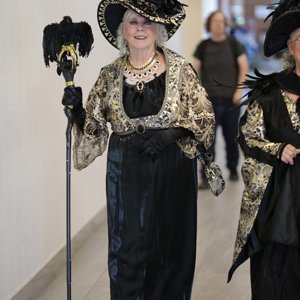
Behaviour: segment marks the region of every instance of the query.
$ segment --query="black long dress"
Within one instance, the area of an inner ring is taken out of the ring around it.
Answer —
[[[245,243],[236,260],[229,271],[229,279],[241,264],[250,258],[252,300],[295,300],[300,299],[300,194],[299,186],[300,182],[300,155],[295,156],[293,165],[285,164],[274,155],[269,154],[258,147],[249,147],[242,131],[237,140],[246,156],[253,158],[259,162],[273,166],[272,172],[262,198],[250,232]],[[266,139],[275,143],[291,144],[300,149],[300,140],[299,127],[294,125],[298,123],[300,112],[300,103],[298,98],[293,119],[292,119],[281,91],[288,91],[300,96],[300,78],[294,72],[290,73],[284,72],[264,76],[258,84],[259,89],[252,91],[252,99],[257,99],[263,113]],[[240,121],[240,129],[247,121],[247,111]]]
[[[157,158],[141,154],[141,146],[148,137],[155,133],[153,129],[143,134],[134,134],[123,136],[112,133],[109,143],[107,166],[107,199],[109,242],[109,269],[111,293],[111,300],[190,300],[195,263],[196,233],[196,219],[197,181],[196,162],[186,157],[176,143],[172,144],[164,149]],[[144,86],[142,93],[138,93],[134,88],[124,84],[124,96],[123,103],[126,114],[131,118],[157,114],[161,108],[163,101],[165,89],[165,72]]]

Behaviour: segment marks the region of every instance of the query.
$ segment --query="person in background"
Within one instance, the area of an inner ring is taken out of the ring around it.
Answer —
[[[232,23],[230,31],[230,35],[232,36],[240,42],[244,48],[247,56],[249,68],[252,69],[254,68],[259,52],[259,48],[254,32],[252,32],[247,24],[244,19],[245,18],[239,18],[236,17],[232,18]]]
[[[206,29],[211,35],[208,39],[201,41],[194,52],[193,66],[199,74],[203,84],[212,103],[215,114],[216,122],[216,127],[221,125],[226,147],[226,153],[227,167],[230,173],[229,179],[233,181],[238,180],[238,174],[237,169],[239,157],[239,151],[235,139],[237,135],[237,127],[240,111],[239,107],[235,107],[239,104],[243,91],[236,86],[245,80],[245,76],[248,70],[247,56],[243,47],[236,39],[226,33],[226,20],[224,14],[220,11],[214,11],[208,17],[205,25]],[[199,186],[200,190],[209,188],[203,169],[201,169],[201,176],[202,180]],[[215,155],[215,143],[207,150]]]
[[[271,23],[266,33],[264,44],[264,54],[268,57],[288,48],[285,52],[284,71],[263,75],[256,71],[256,76],[251,76],[245,83],[246,87],[250,89],[249,96],[246,102],[248,106],[239,123],[239,134],[237,141],[243,151],[245,159],[242,169],[242,173],[245,186],[242,198],[239,223],[235,245],[233,263],[229,273],[229,281],[235,270],[250,257],[250,271],[252,300],[300,300],[300,167],[300,30],[300,2],[284,0],[272,5],[273,12],[269,14],[268,18],[272,17]]]
[[[185,12],[182,4],[176,0],[162,1],[104,0],[99,3],[97,15],[100,28],[104,36],[112,45],[120,50],[120,56],[110,64],[101,68],[99,76],[87,99],[84,109],[82,102],[82,93],[80,87],[66,88],[62,104],[73,107],[71,113],[76,125],[74,127],[74,160],[75,168],[80,170],[88,166],[106,150],[109,134],[107,123],[111,125],[112,132],[110,136],[107,155],[106,184],[109,246],[108,253],[108,267],[110,279],[111,300],[190,300],[195,266],[197,218],[197,181],[196,146],[200,143],[209,148],[214,138],[214,115],[211,103],[195,71],[186,59],[165,47],[165,43],[176,31],[185,17]]]

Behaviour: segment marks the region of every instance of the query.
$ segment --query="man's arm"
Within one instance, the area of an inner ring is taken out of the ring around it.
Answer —
[[[245,52],[237,57],[238,69],[239,69],[238,80],[238,84],[244,82],[246,78],[246,75],[248,71],[248,61]],[[233,103],[235,104],[239,104],[240,100],[240,99],[242,96],[242,89],[238,88],[237,88],[233,96]]]
[[[201,60],[197,58],[194,57],[193,60],[192,64],[194,68],[197,72],[199,74],[200,74],[201,66]]]

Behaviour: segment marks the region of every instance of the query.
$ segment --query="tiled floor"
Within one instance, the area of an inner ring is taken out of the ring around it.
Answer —
[[[198,210],[198,236],[197,259],[192,300],[250,300],[249,266],[247,262],[237,270],[231,282],[227,284],[227,273],[230,266],[239,213],[239,209],[242,190],[242,179],[237,182],[226,181],[226,189],[219,197],[215,197],[208,191],[199,191]],[[102,225],[93,233],[91,237],[72,258],[72,300],[109,300],[109,283],[106,264],[107,256],[107,237],[106,226]],[[65,269],[61,273],[37,300],[67,300],[66,296]],[[223,165],[219,162],[224,172],[225,179],[227,179],[228,175]]]

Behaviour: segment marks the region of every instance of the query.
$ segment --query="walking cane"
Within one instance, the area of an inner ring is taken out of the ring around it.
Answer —
[[[71,18],[66,15],[59,24],[55,23],[48,25],[44,28],[43,41],[43,46],[44,60],[47,67],[49,67],[49,61],[57,63],[57,71],[58,75],[63,74],[67,85],[74,89],[74,75],[79,64],[79,56],[88,56],[93,44],[93,37],[91,27],[85,22],[73,23]],[[65,136],[66,134],[66,272],[67,294],[67,300],[71,300],[71,142],[73,121],[71,109],[73,107],[65,107],[64,110],[68,120]]]

